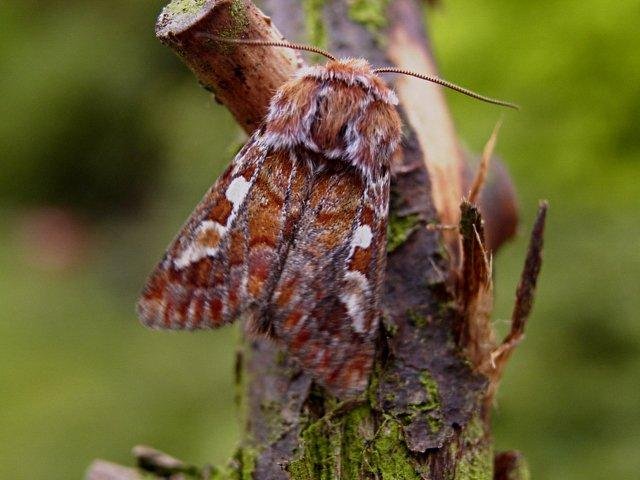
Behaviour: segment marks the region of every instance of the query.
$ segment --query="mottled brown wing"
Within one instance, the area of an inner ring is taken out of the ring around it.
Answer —
[[[184,329],[214,328],[234,320],[251,309],[262,310],[270,298],[281,267],[282,258],[287,249],[309,188],[310,171],[306,163],[296,162],[287,151],[271,152],[265,150],[257,133],[252,137],[227,170],[208,191],[149,278],[138,303],[137,310],[142,323],[153,328]]]
[[[379,303],[386,259],[386,230],[389,188],[388,174],[378,179],[364,179],[354,169],[333,170],[329,167],[316,173],[308,199],[300,219],[300,224],[274,292],[269,311],[273,334],[315,379],[339,397],[351,396],[362,392],[366,387],[373,360],[379,321]]]

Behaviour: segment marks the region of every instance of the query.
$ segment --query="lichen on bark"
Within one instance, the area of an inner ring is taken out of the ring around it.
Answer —
[[[200,11],[205,4],[207,0],[173,0],[164,8],[168,13],[175,14],[185,14],[196,13]]]

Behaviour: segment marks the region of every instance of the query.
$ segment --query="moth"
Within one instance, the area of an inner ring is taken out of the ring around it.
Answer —
[[[303,68],[277,90],[271,100],[265,120],[202,199],[149,278],[136,307],[143,325],[157,329],[195,330],[216,328],[242,317],[248,331],[274,339],[313,379],[339,398],[360,394],[366,387],[371,369],[379,324],[381,292],[385,270],[387,224],[391,165],[399,154],[401,142],[401,121],[397,110],[398,98],[377,73],[393,69],[374,70],[364,59],[338,59],[316,48],[279,42],[240,40],[236,42],[316,51],[330,58],[326,65]]]

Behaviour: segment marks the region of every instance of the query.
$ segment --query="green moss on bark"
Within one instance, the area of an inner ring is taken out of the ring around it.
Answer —
[[[358,480],[362,478],[377,478],[383,480],[405,479],[410,480],[423,478],[419,472],[420,468],[407,449],[400,422],[388,416],[376,430],[374,426],[373,410],[367,405],[361,405],[351,410],[338,418],[330,418],[332,414],[309,425],[301,434],[301,450],[297,459],[289,464],[287,469],[291,478],[295,480],[332,480],[338,478],[346,480]]]
[[[216,36],[226,39],[238,39],[242,38],[246,30],[249,25],[249,21],[247,13],[247,5],[241,0],[233,0],[229,7],[229,11],[230,21],[226,24],[222,25],[220,31],[216,32]],[[208,48],[216,49],[225,54],[230,54],[237,45],[221,41],[217,41],[211,38],[205,38],[201,43]],[[211,86],[205,86],[205,88],[215,94],[215,89]],[[192,0],[184,3],[196,3]]]
[[[424,370],[420,375],[420,382],[424,388],[426,392],[427,396],[427,400],[424,408],[427,410],[432,410],[440,408],[439,388],[437,383],[428,371]]]
[[[479,448],[475,448],[470,450],[459,458],[456,465],[455,480],[491,480],[493,477],[493,449],[489,446]]]
[[[287,469],[292,479],[301,480],[330,480],[336,477],[337,455],[340,448],[340,441],[329,420],[321,419],[312,423],[304,429],[301,435],[301,443],[302,451],[299,458],[288,465]]]
[[[461,437],[463,442],[467,444],[472,445],[476,444],[481,441],[485,436],[485,427],[483,422],[480,417],[476,415],[470,419],[465,428]]]
[[[277,402],[262,401],[260,405],[260,411],[269,431],[268,440],[270,444],[278,440],[284,432],[286,428],[286,423],[282,415],[282,405]]]
[[[395,322],[393,318],[386,314],[383,314],[381,319],[383,327],[388,337],[393,337],[397,334],[398,330],[398,326]]]
[[[190,14],[197,13],[205,4],[207,0],[174,0],[165,7],[164,12],[172,14]]]
[[[392,252],[401,246],[418,227],[420,222],[420,217],[416,214],[405,216],[398,216],[392,213],[391,213],[389,217],[387,231],[387,252]]]
[[[477,415],[471,418],[461,433],[459,443],[451,447],[455,457],[455,452],[462,452],[457,457],[454,480],[491,480],[493,477],[493,451],[491,442],[487,440],[484,423],[480,417]]]
[[[246,446],[241,449],[241,457],[242,461],[240,471],[240,480],[253,480],[253,473],[255,469],[256,461],[258,455],[257,451],[247,446]]]
[[[374,432],[371,411],[367,406],[361,406],[349,412],[344,419],[342,430],[341,447],[342,452],[340,462],[342,478],[349,479],[356,479],[360,478],[360,473],[365,463],[365,454],[367,450],[368,442],[372,440]]]
[[[429,318],[412,309],[407,309],[406,314],[410,322],[415,326],[419,328],[423,328],[426,327],[429,321]]]
[[[230,7],[230,13],[231,21],[218,35],[224,38],[235,39],[242,38],[242,36],[249,23],[246,10],[246,6],[242,0],[232,0]]]
[[[400,424],[396,420],[389,419],[385,421],[376,434],[376,438],[372,443],[368,453],[369,462],[367,466],[369,471],[377,478],[384,480],[393,480],[397,479],[414,480],[420,480],[420,477],[416,470],[416,466],[405,444],[404,438]]]
[[[212,478],[212,480],[253,480],[253,474],[255,470],[256,462],[258,455],[258,451],[252,447],[248,446],[241,446],[236,452],[232,460],[231,465],[227,471],[217,472]]]

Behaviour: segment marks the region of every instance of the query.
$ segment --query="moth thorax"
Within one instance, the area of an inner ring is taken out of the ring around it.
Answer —
[[[370,68],[365,60],[340,60],[328,62],[326,66],[319,66],[302,69],[295,78],[284,84],[273,97],[267,118],[263,143],[278,148],[304,147],[320,154],[327,159],[345,162],[357,168],[367,175],[379,173],[381,168],[387,166],[399,147],[401,135],[401,122],[396,109],[397,99],[394,93]]]
[[[374,95],[370,90],[358,85],[350,85],[337,81],[332,81],[318,99],[317,110],[309,126],[308,134],[319,150],[329,157],[345,159],[356,166],[365,168],[388,164],[399,144],[401,132],[401,124],[395,106]]]

